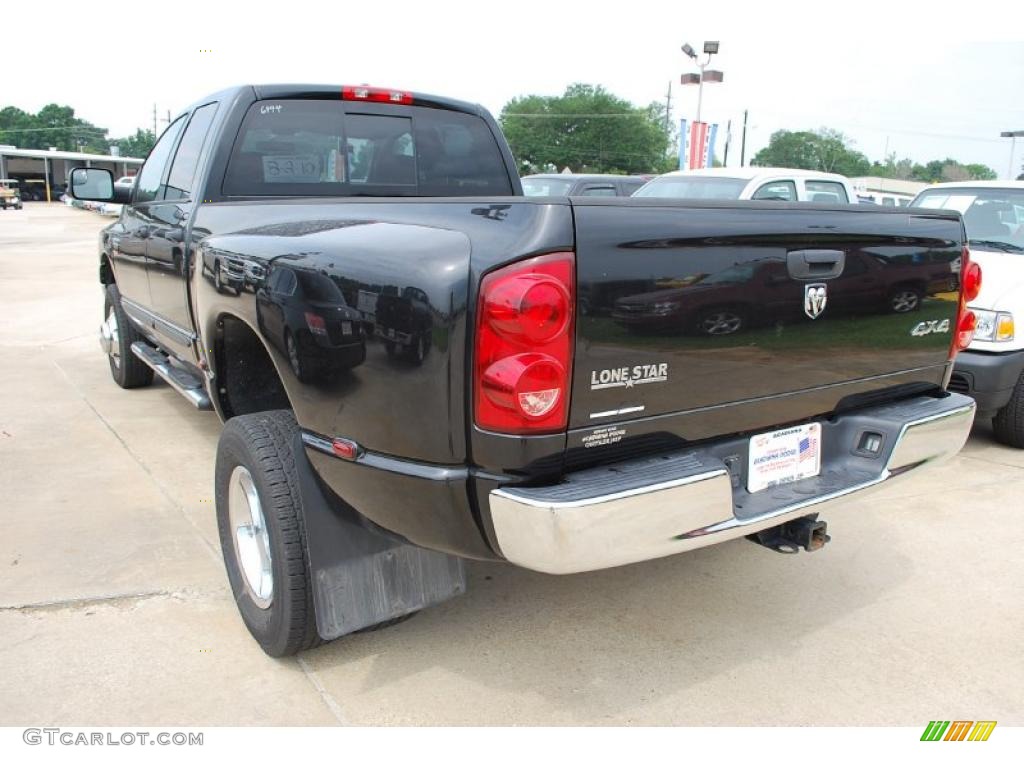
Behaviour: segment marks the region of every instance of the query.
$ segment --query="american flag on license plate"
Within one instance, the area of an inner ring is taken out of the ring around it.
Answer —
[[[817,447],[817,440],[813,438],[804,438],[800,440],[799,447],[799,461],[809,460],[813,458]]]

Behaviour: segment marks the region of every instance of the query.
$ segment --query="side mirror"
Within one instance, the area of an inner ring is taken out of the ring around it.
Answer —
[[[112,173],[108,170],[96,168],[80,168],[71,170],[69,189],[70,196],[79,200],[102,202],[127,203],[131,193],[114,188]]]

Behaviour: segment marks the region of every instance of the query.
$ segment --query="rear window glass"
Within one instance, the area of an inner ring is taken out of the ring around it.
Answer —
[[[634,193],[634,197],[702,199],[737,200],[748,183],[747,179],[721,177],[699,176],[665,176],[653,180]]]
[[[545,178],[522,178],[523,193],[527,196],[563,196],[568,195],[575,181],[571,180],[565,180]]]
[[[452,111],[419,107],[395,108],[394,114],[364,114],[356,104],[321,100],[256,101],[248,110],[230,157],[223,190],[227,195],[436,196],[513,195],[513,189],[496,141],[486,123],[480,117]]]

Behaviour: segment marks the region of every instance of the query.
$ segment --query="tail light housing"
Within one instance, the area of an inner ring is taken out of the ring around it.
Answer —
[[[309,329],[312,334],[320,336],[326,336],[327,332],[326,323],[323,317],[311,312],[305,312],[305,319]]]
[[[342,100],[398,104],[409,105],[413,104],[413,93],[394,89],[366,86],[342,86]]]
[[[541,434],[563,431],[567,428],[572,366],[575,295],[574,256],[572,252],[558,252],[527,259],[487,274],[482,280],[477,313],[474,358],[474,419],[477,426],[486,430],[512,434]]]
[[[979,295],[982,284],[982,273],[980,265],[971,261],[968,247],[964,246],[962,252],[960,278],[960,298],[954,334],[950,352],[950,359],[954,358],[958,352],[966,350],[972,341],[977,321],[975,314],[967,308],[968,302],[974,301]]]

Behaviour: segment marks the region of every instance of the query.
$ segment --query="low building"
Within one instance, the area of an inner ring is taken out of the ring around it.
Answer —
[[[877,177],[854,177],[850,179],[859,197],[873,199],[875,203],[885,206],[907,206],[920,191],[929,185],[925,182]]]
[[[23,149],[7,146],[0,146],[0,178],[19,179],[25,199],[54,200],[53,188],[57,186],[64,187],[71,169],[81,166],[103,168],[111,171],[115,177],[130,175],[142,165],[145,159],[55,150]]]

